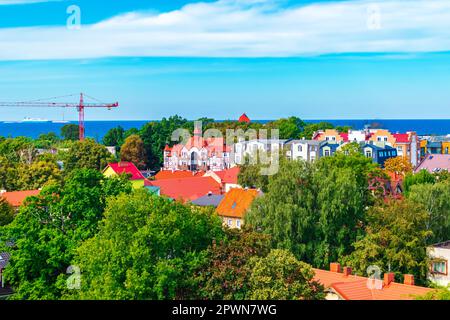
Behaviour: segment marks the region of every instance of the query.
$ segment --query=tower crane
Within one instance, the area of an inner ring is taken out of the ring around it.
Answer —
[[[119,106],[118,102],[112,103],[87,103],[83,100],[85,96],[98,101],[98,100],[80,92],[79,98],[79,102],[75,103],[63,102],[54,102],[42,101],[45,100],[50,100],[48,99],[41,99],[32,101],[14,102],[0,102],[0,107],[45,107],[68,108],[76,108],[78,113],[79,119],[79,140],[84,140],[85,136],[84,111],[85,108],[106,108],[110,110]],[[61,98],[63,97],[56,97],[50,99]],[[63,96],[65,97],[74,96],[74,95]]]

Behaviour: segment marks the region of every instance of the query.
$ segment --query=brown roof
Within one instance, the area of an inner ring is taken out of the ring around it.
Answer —
[[[25,191],[18,191],[6,192],[2,194],[1,193],[1,197],[5,198],[7,202],[9,202],[13,207],[17,207],[21,206],[25,199],[30,196],[35,196],[39,194],[41,190],[27,190]]]
[[[416,296],[425,294],[433,290],[432,289],[424,287],[393,282],[387,285],[382,285],[380,289],[369,289],[368,281],[372,281],[368,278],[354,275],[349,275],[347,276],[342,273],[319,269],[313,269],[315,273],[314,280],[318,281],[323,284],[326,288],[331,288],[341,296],[344,300],[413,300]]]
[[[239,188],[233,188],[225,194],[225,196],[216,209],[217,213],[221,216],[230,217],[243,218],[244,214],[250,207],[255,198],[259,195],[258,191],[254,189],[247,190]]]

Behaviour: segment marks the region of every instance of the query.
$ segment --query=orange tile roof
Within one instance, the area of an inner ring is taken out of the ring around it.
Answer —
[[[200,177],[204,175],[204,171],[191,172],[193,171],[181,170],[174,171],[168,170],[160,170],[155,176],[155,180],[172,179],[189,178],[196,177]]]
[[[221,188],[220,184],[216,182],[213,178],[209,177],[190,177],[192,178],[170,179],[164,179],[151,181],[146,179],[145,184],[147,186],[155,186],[160,187],[160,194],[165,195],[176,200],[180,200],[184,202],[194,200],[199,198],[211,192],[213,194],[221,194]]]
[[[25,199],[30,196],[35,196],[39,194],[41,190],[28,190],[24,191],[18,191],[6,192],[1,195],[1,197],[5,198],[7,202],[9,202],[12,206],[17,207],[21,206]]]
[[[335,272],[313,268],[315,275],[313,279],[323,284],[327,288],[331,288],[341,296],[344,300],[413,300],[416,295],[423,295],[433,290],[433,289],[412,285],[409,285],[393,282],[386,286],[382,285],[382,289],[369,289],[367,285],[368,278],[354,275],[350,275],[346,276],[342,273]]]
[[[230,217],[243,218],[244,214],[250,207],[255,198],[259,195],[258,191],[254,189],[247,190],[239,188],[233,188],[225,194],[225,196],[216,209],[217,213],[221,216]]]
[[[238,180],[238,175],[240,171],[240,168],[237,166],[234,167],[229,169],[218,171],[213,172],[221,179],[222,183],[226,183],[237,184]]]

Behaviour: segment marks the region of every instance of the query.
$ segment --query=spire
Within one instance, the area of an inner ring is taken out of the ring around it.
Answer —
[[[248,117],[244,112],[239,118],[238,121],[241,122],[250,123],[250,119]]]

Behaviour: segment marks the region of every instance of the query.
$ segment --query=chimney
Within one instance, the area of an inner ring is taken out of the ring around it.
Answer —
[[[0,191],[0,195],[1,195],[7,192],[8,191],[3,189],[1,190]]]
[[[346,277],[351,275],[352,273],[352,268],[350,267],[344,267],[343,270],[344,277],[345,275]]]
[[[330,271],[333,272],[340,273],[341,271],[340,264],[338,263],[330,263]]]
[[[407,285],[412,285],[413,287],[414,283],[414,275],[409,274],[405,274],[404,277],[404,284]]]
[[[384,276],[384,283],[383,281],[384,286],[387,286],[391,284],[389,283],[395,282],[395,274],[391,272],[387,273],[385,273]]]
[[[212,191],[209,191],[208,194],[208,196],[212,196]]]

